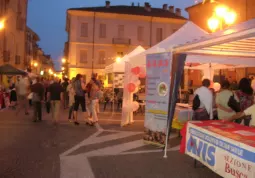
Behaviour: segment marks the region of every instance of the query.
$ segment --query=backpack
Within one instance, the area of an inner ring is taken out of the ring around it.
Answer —
[[[194,100],[193,98],[193,103],[192,108],[194,111],[198,109],[200,106],[200,100],[198,95],[195,95]]]

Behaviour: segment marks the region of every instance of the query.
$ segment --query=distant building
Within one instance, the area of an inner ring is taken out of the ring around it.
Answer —
[[[40,39],[39,37],[31,28],[27,27],[26,34],[26,52],[27,56],[26,57],[26,62],[29,69],[32,69],[32,66],[31,65],[34,59],[36,59],[36,55],[38,48],[37,42],[41,40]]]
[[[0,21],[4,20],[4,24],[5,28],[1,30],[0,31],[0,65],[7,64],[7,63],[12,65],[20,69],[26,69],[28,62],[27,64],[26,57],[26,49],[25,45],[26,37],[26,32],[27,10],[27,5],[28,1],[26,0],[0,0]]]
[[[181,9],[177,8],[175,10],[173,5],[169,7],[165,3],[162,8],[152,8],[149,3],[145,3],[143,7],[139,5],[135,6],[133,2],[131,6],[111,6],[110,1],[106,1],[105,6],[101,7],[72,8],[67,10],[66,26],[66,30],[68,34],[68,42],[65,43],[65,53],[68,64],[69,77],[74,77],[77,73],[81,73],[87,80],[91,77],[92,69],[94,73],[98,73],[99,77],[104,75],[104,68],[115,61],[116,57],[121,57],[131,51],[139,45],[141,45],[146,49],[156,44],[175,32],[177,30],[186,22],[185,18],[181,16]]]

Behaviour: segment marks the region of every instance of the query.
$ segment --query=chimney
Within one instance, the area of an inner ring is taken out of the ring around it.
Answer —
[[[180,8],[176,8],[175,10],[175,14],[178,16],[181,16],[181,9]]]
[[[145,2],[144,5],[144,9],[149,12],[150,10],[151,12],[151,8],[149,3],[147,2]]]
[[[110,1],[105,1],[105,6],[106,8],[110,8]]]
[[[139,1],[137,6],[140,7],[140,4]]]
[[[174,6],[169,6],[169,11],[172,13],[174,13]]]
[[[133,3],[132,1],[131,6],[134,6],[134,2]]]
[[[167,10],[167,6],[168,8],[167,4],[163,4],[163,10]]]

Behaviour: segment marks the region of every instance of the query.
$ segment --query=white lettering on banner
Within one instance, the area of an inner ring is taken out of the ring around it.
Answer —
[[[209,143],[210,143],[218,147],[220,147],[224,149],[240,156],[243,156],[243,150],[235,146],[233,146],[230,144],[221,140],[210,135],[206,134],[202,132],[191,128],[190,130],[190,134],[199,138],[208,142]]]

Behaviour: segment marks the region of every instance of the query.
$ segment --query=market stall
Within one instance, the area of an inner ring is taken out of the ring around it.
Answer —
[[[254,136],[255,130],[244,126],[237,126],[234,124],[211,121],[207,122],[193,122],[191,121],[183,132],[186,132],[185,153],[200,161],[220,175],[224,177],[234,177],[238,176],[247,177],[254,177],[254,171],[252,167],[255,161],[255,157],[253,152],[254,148]],[[225,30],[208,35],[207,37],[196,42],[184,44],[174,48],[174,57],[176,61],[185,61],[191,63],[195,63],[203,61],[205,63],[214,63],[232,65],[244,65],[254,67],[255,65],[255,18],[246,22],[230,27]],[[171,92],[172,102],[168,113],[169,117],[167,126],[171,125],[174,113],[174,109],[176,102],[177,92],[175,88]],[[173,79],[173,83],[177,86],[179,85],[179,80]],[[169,128],[168,126],[167,135],[169,132]],[[184,67],[184,62],[181,66]]]
[[[135,91],[137,91],[138,86],[137,83],[139,84],[139,75],[143,77],[144,77],[144,73],[146,72],[146,55],[150,54],[157,53],[165,52],[170,50],[171,52],[172,47],[173,47],[179,44],[182,44],[188,41],[195,41],[202,36],[206,36],[208,32],[206,32],[190,21],[185,24],[177,31],[173,34],[166,38],[166,39],[145,51],[139,54],[129,58],[129,61],[127,65],[125,65],[125,74],[126,80],[124,80],[124,93],[124,102],[123,106],[128,105],[133,105],[135,109],[137,105],[138,104],[133,102],[133,98],[132,96]],[[127,125],[128,124],[133,123],[133,111],[132,106],[131,108],[127,108],[123,109],[122,113],[122,117],[121,126]],[[132,93],[132,90],[128,91],[128,85],[129,87],[133,86],[134,89]]]

